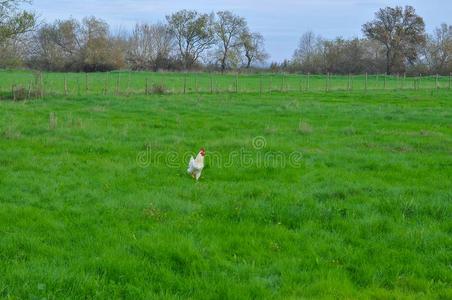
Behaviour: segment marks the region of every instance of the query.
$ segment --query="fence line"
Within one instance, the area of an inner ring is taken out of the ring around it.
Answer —
[[[43,98],[47,96],[82,96],[80,79],[84,79],[84,96],[102,95],[107,96],[124,96],[157,94],[230,93],[256,93],[261,94],[277,92],[283,93],[290,92],[304,93],[309,92],[351,91],[410,90],[414,91],[427,90],[452,90],[452,73],[447,76],[410,76],[397,74],[392,76],[379,74],[373,75],[366,74],[360,75],[336,75],[329,73],[324,75],[302,74],[242,74],[192,73],[163,73],[115,72],[82,74],[72,73],[37,73],[33,74],[20,72],[5,75],[0,70],[0,97],[18,100],[25,98]],[[126,80],[122,80],[123,75],[127,75]],[[114,90],[109,89],[113,82]]]

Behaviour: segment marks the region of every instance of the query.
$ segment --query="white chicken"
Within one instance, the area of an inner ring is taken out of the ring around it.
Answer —
[[[192,156],[190,159],[187,171],[190,175],[198,181],[201,176],[203,168],[204,168],[204,162],[205,152],[204,148],[201,148],[200,151],[197,156],[196,159]]]

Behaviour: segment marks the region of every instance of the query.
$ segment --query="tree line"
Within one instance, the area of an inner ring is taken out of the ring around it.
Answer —
[[[43,23],[37,26],[35,16],[31,13],[19,11],[18,6],[23,0],[2,0],[0,4],[0,67],[13,66],[24,66],[36,69],[54,71],[107,71],[125,68],[136,70],[188,70],[208,68],[224,71],[239,68],[248,68],[264,62],[268,56],[264,48],[264,40],[261,34],[250,30],[246,19],[229,11],[223,11],[207,14],[191,10],[182,10],[166,16],[166,21],[161,23],[138,23],[131,33],[122,32],[112,33],[108,23],[95,17],[87,17],[80,21],[75,19],[57,20],[52,23]],[[23,27],[18,26],[27,20]]]
[[[332,40],[322,38],[313,32],[307,32],[302,36],[291,60],[287,60],[281,63],[272,63],[271,69],[305,73],[368,74],[407,74],[411,75],[428,74],[438,74],[447,75],[452,72],[452,26],[443,24],[431,34],[426,33],[424,19],[418,15],[412,6],[400,7],[383,7],[375,14],[375,18],[362,26],[364,38],[344,39],[340,37]]]
[[[227,10],[208,14],[190,10],[182,10],[166,16],[164,23],[137,23],[131,32],[112,32],[108,23],[95,17],[88,17],[81,20],[71,19],[37,24],[37,18],[33,13],[21,10],[19,6],[27,0],[0,0],[0,67],[26,67],[38,70],[88,72],[122,69],[143,70],[217,70],[221,71],[256,68],[287,72],[353,74],[374,73],[445,74],[452,72],[452,26],[443,24],[430,34],[426,33],[424,19],[410,6],[381,8],[373,19],[362,26],[363,38],[346,39],[342,38],[326,39],[311,32],[303,34],[291,59],[278,63],[266,64],[269,56],[265,50],[263,37],[260,33],[251,31],[245,18]]]

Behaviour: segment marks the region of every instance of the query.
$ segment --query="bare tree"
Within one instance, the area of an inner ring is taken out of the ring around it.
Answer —
[[[424,57],[429,68],[430,72],[437,73],[446,74],[452,71],[452,26],[446,24],[442,24],[439,28],[436,28],[434,34],[428,36],[427,43],[426,47],[423,50]]]
[[[110,50],[110,57],[109,59],[112,64],[110,69],[121,69],[127,67],[127,52],[129,48],[129,35],[124,29],[119,29],[114,32],[110,32],[109,38]]]
[[[189,69],[197,62],[201,55],[213,45],[214,39],[212,28],[213,16],[206,14],[201,14],[195,11],[182,10],[166,17],[170,29],[175,38],[180,58],[185,69]]]
[[[91,16],[90,18],[84,18],[82,22],[82,37],[84,46],[82,49],[84,64],[84,71],[102,71],[110,63],[109,58],[109,25],[104,21]]]
[[[313,31],[309,31],[305,33],[304,33],[300,39],[298,47],[295,52],[294,55],[294,60],[299,60],[297,61],[303,62],[307,60],[309,60],[310,56],[314,54],[316,51],[317,46],[318,42],[321,38],[316,36]]]
[[[82,47],[81,34],[81,24],[73,18],[68,20],[57,20],[53,26],[53,39],[54,43],[58,45],[66,54],[69,57],[73,56],[78,55]]]
[[[174,38],[168,26],[163,24],[137,24],[130,39],[130,44],[127,55],[127,59],[132,68],[138,70],[152,69],[156,71],[160,68],[168,68],[170,63],[171,56],[174,46]]]
[[[338,38],[331,40],[324,39],[316,35],[312,32],[307,32],[301,38],[298,47],[293,55],[293,59],[289,67],[294,71],[301,71],[307,73],[331,73],[344,74],[373,73],[382,72],[381,67],[385,62],[381,60],[382,47],[376,42],[371,41],[367,39],[356,39],[347,40],[342,38]]]
[[[234,52],[240,47],[241,43],[240,38],[243,32],[247,31],[247,24],[246,20],[242,17],[236,15],[229,11],[221,11],[217,13],[217,19],[214,26],[214,30],[218,43],[218,52],[220,64],[222,72],[227,68],[228,61],[233,57],[237,57],[237,52]]]
[[[297,65],[305,72],[318,73],[323,72],[324,65],[324,61],[322,57],[323,49],[324,45],[324,41],[321,36],[316,36],[313,31],[309,31],[304,33],[300,39],[298,47],[295,51],[293,57],[293,63]]]
[[[29,66],[48,70],[61,71],[105,71],[119,68],[124,66],[125,40],[111,35],[108,24],[102,20],[93,17],[86,18],[81,22],[73,19],[65,20],[58,20],[51,24],[44,24],[36,31],[29,53]]]
[[[29,51],[30,53],[30,65],[35,68],[49,70],[54,71],[63,70],[65,67],[64,51],[55,42],[57,35],[57,26],[50,24],[44,24],[37,30],[33,37],[33,41],[32,46]]]
[[[253,63],[258,62],[264,63],[268,59],[269,55],[265,52],[264,45],[264,40],[263,36],[259,33],[255,32],[256,33],[250,33],[247,29],[241,34],[240,38],[246,60],[246,68],[250,68]]]
[[[396,67],[400,70],[404,69],[405,61],[412,63],[416,60],[418,53],[417,49],[420,45],[425,43],[425,25],[422,17],[417,15],[414,8],[406,5],[405,9],[398,7],[393,8],[387,7],[378,11],[375,16],[375,20],[364,24],[362,29],[364,33],[369,39],[377,41],[384,45],[386,52],[386,73],[391,74]]]
[[[29,46],[33,43],[31,43],[29,34],[21,34],[21,35],[10,38],[2,43],[0,43],[0,68],[13,67],[23,67],[28,56]]]

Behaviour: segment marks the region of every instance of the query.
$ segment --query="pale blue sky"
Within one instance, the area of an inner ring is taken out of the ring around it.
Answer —
[[[361,36],[361,25],[372,18],[375,12],[380,8],[385,6],[406,5],[413,5],[419,14],[424,17],[429,32],[443,22],[452,23],[452,0],[418,0],[406,1],[384,0],[222,0],[215,1],[207,0],[131,0],[127,1],[113,0],[33,0],[33,9],[40,14],[43,19],[50,21],[60,18],[66,18],[70,17],[81,18],[85,16],[95,15],[109,22],[114,30],[121,28],[129,30],[137,22],[150,22],[163,21],[166,14],[182,9],[193,9],[204,12],[208,12],[227,9],[246,17],[251,28],[262,33],[266,40],[266,47],[271,56],[271,60],[279,61],[291,57],[301,35],[309,30],[328,38],[339,36],[347,38]]]

